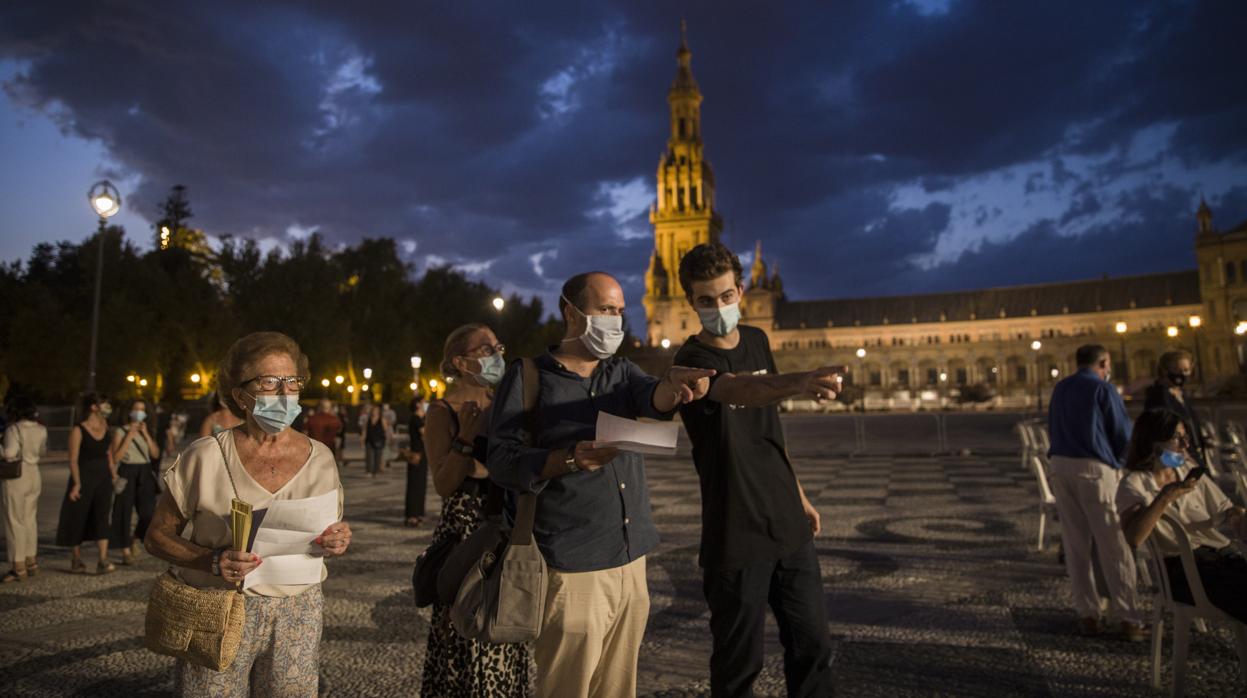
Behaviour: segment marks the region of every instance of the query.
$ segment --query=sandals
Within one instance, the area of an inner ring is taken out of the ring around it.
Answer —
[[[71,562],[70,574],[85,574],[87,571],[85,564],[81,558],[74,558]]]
[[[102,560],[97,565],[97,574],[103,575],[104,574],[108,574],[116,571],[116,567],[110,561]]]
[[[39,567],[37,563],[28,560],[26,564],[27,575],[32,577],[38,575]]]
[[[132,552],[130,548],[122,548],[122,559],[121,564],[128,566],[135,564],[135,557]]]
[[[14,569],[4,574],[0,579],[0,583],[5,584],[25,581],[28,573],[24,572],[19,573],[18,571]]]

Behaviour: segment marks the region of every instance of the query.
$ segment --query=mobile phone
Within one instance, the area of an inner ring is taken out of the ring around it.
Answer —
[[[1183,482],[1191,482],[1199,479],[1209,473],[1208,468],[1204,466],[1198,466],[1189,471]]]

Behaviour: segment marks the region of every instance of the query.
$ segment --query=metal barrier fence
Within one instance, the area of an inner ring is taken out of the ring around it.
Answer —
[[[1024,412],[908,412],[893,413],[785,414],[783,420],[789,451],[797,456],[926,456],[967,451],[972,453],[1004,455],[1015,454],[1021,447],[1013,425],[1031,415]]]

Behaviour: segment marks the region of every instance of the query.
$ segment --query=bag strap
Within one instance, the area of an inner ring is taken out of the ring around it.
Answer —
[[[229,478],[232,490],[233,490],[235,499],[245,502],[238,493],[233,475],[230,466],[230,460],[224,448],[222,441],[223,435],[228,434],[232,434],[232,429],[226,429],[213,438],[218,444],[223,460],[224,467]]]
[[[529,446],[535,446],[540,432],[540,413],[538,409],[540,388],[540,373],[535,361],[527,357],[521,359],[522,374],[523,422],[529,438]],[[537,495],[530,492],[518,495],[516,503],[516,515],[511,535],[511,543],[521,545],[531,544],[536,512]]]

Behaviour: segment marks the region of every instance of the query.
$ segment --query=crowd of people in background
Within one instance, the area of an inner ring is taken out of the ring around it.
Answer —
[[[549,571],[540,631],[531,643],[494,643],[461,635],[444,600],[432,602],[420,691],[427,696],[524,696],[532,659],[538,696],[635,695],[638,657],[650,609],[645,560],[660,537],[651,513],[643,454],[594,443],[598,414],[669,421],[678,412],[690,437],[701,491],[700,565],[712,647],[708,670],[713,695],[749,695],[763,665],[763,637],[768,607],[779,626],[789,695],[831,695],[831,647],[820,566],[813,540],[823,526],[787,450],[776,404],[788,398],[832,400],[842,387],[836,368],[779,374],[765,330],[741,324],[742,268],[737,256],[716,242],[690,249],[680,262],[679,281],[701,324],[660,377],[615,354],[623,338],[624,292],[613,276],[599,272],[578,274],[563,286],[558,307],[566,329],[562,341],[528,363],[507,361],[506,347],[488,324],[466,323],[445,337],[440,372],[449,387],[441,397],[411,399],[403,449],[397,415],[387,402],[365,403],[355,421],[365,473],[376,479],[393,460],[407,463],[402,524],[416,528],[425,522],[428,479],[442,503],[429,548],[460,545],[494,515],[514,519],[520,495],[537,495],[533,537]],[[272,501],[337,493],[339,519],[315,539],[321,556],[338,557],[350,546],[341,482],[350,412],[325,398],[306,410],[300,401],[309,376],[308,360],[290,336],[262,331],[238,339],[223,360],[199,438],[185,446],[188,417],[136,398],[117,419],[108,396],[86,393],[68,438],[69,470],[54,543],[71,549],[70,572],[88,572],[81,546],[94,541],[98,575],[114,571],[110,546],[130,565],[143,550],[170,563],[178,580],[199,589],[235,589],[265,561],[246,549],[237,550],[227,521],[238,498],[260,509]],[[1056,384],[1049,405],[1050,477],[1062,526],[1063,555],[1079,632],[1092,636],[1111,631],[1135,642],[1149,635],[1140,613],[1135,550],[1151,539],[1161,551],[1177,598],[1190,598],[1167,514],[1188,530],[1211,602],[1247,622],[1247,563],[1231,542],[1247,538],[1247,511],[1233,504],[1209,474],[1204,426],[1185,389],[1194,361],[1185,351],[1162,356],[1142,414],[1133,423],[1112,378],[1112,355],[1101,345],[1086,345],[1075,356],[1079,371]],[[238,658],[220,671],[178,660],[176,682],[180,695],[315,695],[324,603],[320,584],[258,583],[247,588],[245,627]],[[8,584],[38,574],[37,505],[48,438],[33,402],[16,400],[3,435],[3,458],[22,463],[21,477],[3,480]],[[536,422],[531,420],[526,384],[535,386]],[[1108,588],[1096,588],[1095,565]]]

